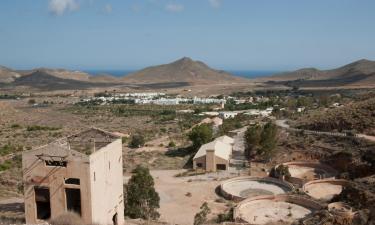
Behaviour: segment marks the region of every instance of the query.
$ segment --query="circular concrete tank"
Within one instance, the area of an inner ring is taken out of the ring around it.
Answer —
[[[286,177],[287,181],[292,182],[290,183],[301,185],[301,186],[305,183],[309,181],[320,179],[329,178],[333,178],[337,175],[337,171],[327,165],[317,162],[299,162],[295,161],[297,162],[290,162],[284,163],[281,165],[287,166],[291,175],[291,177],[287,178]]]
[[[290,195],[279,195],[275,196],[258,196],[253,198],[249,198],[245,200],[238,204],[234,211],[234,217],[235,221],[239,222],[243,222],[251,224],[257,224],[257,225],[277,223],[278,222],[282,222],[290,224],[299,219],[305,218],[306,217],[315,211],[322,209],[322,206],[318,203],[314,201],[300,196]]]
[[[308,195],[317,200],[326,201],[330,201],[334,196],[339,194],[342,192],[343,188],[350,185],[350,182],[346,180],[338,179],[324,179],[320,180],[310,181],[303,186],[303,191]]]
[[[352,221],[355,215],[355,211],[354,213],[353,210],[348,204],[341,202],[336,202],[328,204],[328,211],[336,217],[336,221],[337,220],[341,222],[340,224],[351,224]]]
[[[221,193],[225,198],[236,201],[241,201],[245,199],[250,197],[254,197],[264,195],[272,195],[285,194],[294,190],[293,185],[283,181],[276,179],[268,177],[262,177],[264,178],[256,177],[239,177],[227,180],[221,183],[220,188]]]

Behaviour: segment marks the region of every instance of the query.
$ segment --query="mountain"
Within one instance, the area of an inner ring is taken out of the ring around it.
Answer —
[[[85,89],[95,87],[99,87],[110,86],[114,84],[108,83],[95,83],[84,81],[77,80],[73,79],[64,79],[50,74],[43,70],[37,70],[30,74],[22,76],[14,80],[10,85],[17,86],[25,86],[39,89],[48,90],[66,90],[81,89]]]
[[[89,81],[91,76],[90,74],[84,72],[78,71],[73,71],[64,69],[60,69],[42,68],[38,68],[34,69],[20,72],[24,75],[30,74],[36,72],[44,72],[50,75],[54,76],[58,78],[64,79],[68,79],[82,81]]]
[[[0,66],[0,83],[10,83],[14,82],[16,78],[21,77],[21,74],[18,73],[6,67]]]
[[[118,83],[119,81],[120,80],[116,77],[106,74],[98,74],[100,75],[90,76],[88,80],[91,82],[98,83]]]
[[[286,73],[278,74],[273,76],[260,79],[262,81],[267,81],[275,83],[283,83],[290,86],[312,87],[315,86],[359,86],[368,85],[372,86],[375,85],[375,61],[365,60],[367,59],[363,59],[338,68],[330,70],[320,70],[313,68],[308,68]]]
[[[141,70],[137,72],[131,74],[123,78],[122,77],[122,81],[129,83],[148,84],[155,83],[176,83],[181,82],[188,83],[192,85],[201,84],[208,84],[231,83],[242,82],[247,81],[246,79],[237,77],[223,71],[216,70],[211,68],[202,62],[193,60],[189,58],[185,57],[174,62],[167,64],[149,67]]]

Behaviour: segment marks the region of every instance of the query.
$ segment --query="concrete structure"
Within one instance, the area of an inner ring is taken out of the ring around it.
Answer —
[[[343,188],[348,186],[352,183],[351,182],[346,180],[340,179],[324,179],[320,180],[317,180],[311,181],[307,183],[303,186],[303,191],[308,195],[317,200],[324,201],[330,201],[335,195],[339,195],[342,192]]]
[[[243,177],[238,177],[227,180],[221,183],[220,188],[220,193],[227,199],[232,200],[238,202],[250,197],[254,197],[264,195],[272,195],[285,194],[294,190],[294,186],[284,181],[269,177],[253,177],[245,176]]]
[[[238,115],[238,112],[219,112],[219,116],[223,119],[233,118]]]
[[[215,172],[218,170],[227,170],[229,166],[230,159],[232,152],[232,143],[234,142],[232,138],[225,136],[226,137],[221,137],[209,143],[202,145],[196,154],[193,159],[193,169],[203,169],[209,172]]]
[[[92,224],[108,225],[109,224],[120,225],[124,224],[123,178],[122,155],[122,141],[120,137],[102,130],[93,128],[77,134],[61,139],[49,144],[23,153],[22,157],[25,203],[25,216],[27,224],[36,224],[58,216],[68,211],[73,211],[80,215],[85,223]]]
[[[268,195],[264,196],[259,196],[247,199],[238,204],[234,211],[233,215],[236,222],[247,223],[255,225],[256,224],[272,224],[276,223],[291,224],[296,221],[303,218],[307,217],[315,211],[319,210],[323,208],[321,204],[312,200],[296,195]]]
[[[317,162],[310,162],[295,161],[291,162],[284,163],[281,165],[287,166],[291,175],[291,177],[286,177],[287,181],[292,183],[301,187],[306,183],[310,181],[315,180],[329,178],[333,178],[337,175],[337,171],[327,165]],[[277,166],[275,168],[279,166],[277,164]]]
[[[355,213],[351,207],[347,204],[343,202],[336,202],[328,204],[328,210],[331,214],[335,216],[335,219],[338,224],[352,224],[353,219],[355,215]]]

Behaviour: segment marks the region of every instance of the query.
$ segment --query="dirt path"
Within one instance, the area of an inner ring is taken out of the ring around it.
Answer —
[[[328,136],[335,136],[350,137],[359,138],[367,140],[373,142],[375,142],[375,136],[371,136],[363,134],[358,134],[354,136],[349,136],[345,133],[335,132],[315,131],[311,130],[307,130],[292,128],[287,123],[286,124],[287,120],[276,120],[275,123],[278,126],[285,129],[295,131],[302,131],[306,133],[312,134],[316,134]]]
[[[365,139],[372,142],[375,142],[375,136],[371,136],[363,134],[358,134],[357,137]]]
[[[220,182],[207,176],[193,177],[175,177],[175,175],[184,171],[185,170],[155,170],[150,173],[154,177],[156,190],[159,194],[160,198],[160,209],[158,210],[161,215],[160,220],[170,224],[189,225],[193,224],[195,214],[200,211],[200,206],[205,202],[207,202],[212,212],[210,216],[215,218],[215,215],[224,211],[226,207],[225,204],[216,202],[214,201],[220,197],[216,195],[215,190]],[[130,178],[125,177],[125,181]],[[194,182],[190,180],[194,178]],[[191,193],[188,196],[187,193]]]

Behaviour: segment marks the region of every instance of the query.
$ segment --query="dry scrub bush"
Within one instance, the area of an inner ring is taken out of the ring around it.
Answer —
[[[50,224],[53,225],[86,225],[78,214],[72,212],[68,212],[63,214],[62,214],[55,218],[50,221]]]

